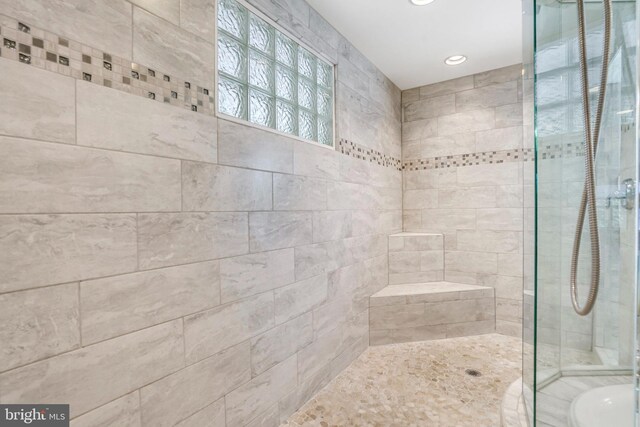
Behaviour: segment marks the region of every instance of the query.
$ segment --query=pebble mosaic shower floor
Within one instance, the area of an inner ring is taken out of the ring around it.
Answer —
[[[422,342],[370,347],[355,361],[314,398],[293,415],[282,425],[288,427],[311,426],[331,427],[335,426],[416,427],[500,427],[500,404],[504,393],[508,386],[521,375],[521,339],[494,334],[477,336]],[[479,370],[480,376],[468,375],[467,370]]]

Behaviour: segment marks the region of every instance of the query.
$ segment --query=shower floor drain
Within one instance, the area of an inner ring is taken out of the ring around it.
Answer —
[[[478,377],[482,375],[480,371],[473,369],[466,369],[465,372],[466,374],[474,377]]]

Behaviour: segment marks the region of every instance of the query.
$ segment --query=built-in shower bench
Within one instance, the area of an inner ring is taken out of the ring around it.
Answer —
[[[444,257],[443,238],[442,234],[426,233],[399,233],[389,236],[389,285],[370,297],[370,344],[375,345],[446,338],[490,333],[495,331],[495,304],[494,289],[490,287],[442,281],[444,273]]]

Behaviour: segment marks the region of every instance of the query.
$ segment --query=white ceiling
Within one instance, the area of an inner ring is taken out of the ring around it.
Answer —
[[[349,40],[401,89],[408,89],[509,65],[521,62],[521,0],[437,0],[426,6],[414,6],[407,0],[307,0],[315,9]],[[455,54],[465,54],[469,59],[459,66],[446,66],[443,59]]]

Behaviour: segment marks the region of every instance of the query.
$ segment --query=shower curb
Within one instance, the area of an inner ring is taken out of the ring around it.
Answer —
[[[501,405],[501,427],[528,427],[528,425],[522,392],[522,377],[520,377],[507,388],[503,397]]]

